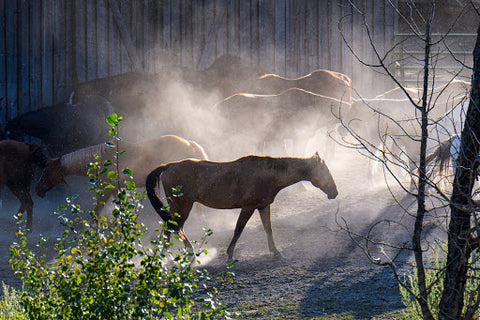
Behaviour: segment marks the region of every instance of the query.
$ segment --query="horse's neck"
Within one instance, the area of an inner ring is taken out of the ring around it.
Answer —
[[[309,159],[299,158],[277,158],[274,159],[276,163],[274,167],[278,181],[279,187],[283,188],[304,180],[309,180],[310,164]]]
[[[96,161],[95,158],[96,155],[100,156],[100,158],[105,158],[110,148],[104,144],[100,144],[89,147],[83,148],[65,155],[61,157],[61,163],[66,175],[87,175],[88,163]]]

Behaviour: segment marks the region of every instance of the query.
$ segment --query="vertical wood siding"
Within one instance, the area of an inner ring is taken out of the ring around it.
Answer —
[[[239,56],[245,64],[258,67],[288,77],[298,77],[320,68],[343,72],[352,78],[355,87],[361,90],[373,87],[379,93],[384,87],[384,79],[369,72],[352,57],[337,29],[340,24],[347,40],[361,57],[371,61],[373,54],[360,17],[352,8],[348,0],[122,0],[0,0],[0,99],[0,124],[22,113],[67,100],[74,83],[132,71],[159,72],[164,65],[179,65],[199,70],[207,67],[219,56],[229,54]],[[370,13],[367,17],[376,44],[389,46],[394,36],[393,11],[384,0],[355,0],[354,4]]]

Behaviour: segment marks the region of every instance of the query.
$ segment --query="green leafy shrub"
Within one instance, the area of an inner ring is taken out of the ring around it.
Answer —
[[[429,307],[434,317],[438,318],[439,309],[439,305],[444,285],[445,267],[446,260],[445,255],[447,248],[447,244],[445,243],[436,247],[438,248],[433,251],[433,258],[431,263],[426,269],[426,284],[429,289],[428,302]],[[410,320],[419,320],[423,319],[421,310],[418,301],[413,295],[419,296],[418,280],[416,271],[409,274],[405,275],[403,281],[399,285],[400,292],[402,296],[402,302],[406,308],[405,312]],[[479,298],[477,295],[480,289],[479,283],[480,271],[479,255],[475,254],[470,258],[465,293],[465,311],[468,306],[473,306]],[[475,318],[479,318],[479,314],[478,309],[475,314]]]
[[[147,231],[146,226],[136,221],[145,196],[136,190],[131,170],[125,168],[120,175],[118,168],[112,170],[122,152],[118,151],[118,133],[120,117],[113,114],[106,121],[112,125],[110,132],[115,141],[109,145],[117,150],[115,159],[102,162],[89,163],[90,188],[95,194],[95,201],[108,189],[117,189],[113,210],[108,218],[90,210],[89,220],[82,218],[82,209],[70,198],[56,213],[66,230],[54,243],[54,260],[47,259],[47,239],[41,237],[36,250],[30,249],[24,229],[20,228],[18,232],[19,241],[11,246],[12,267],[23,282],[23,288],[20,292],[21,303],[30,319],[203,319],[229,316],[219,300],[219,291],[206,285],[211,276],[207,271],[192,267],[193,254],[184,249],[173,251],[161,232],[163,225],[155,229],[156,235],[146,247],[141,240]],[[229,277],[228,273],[219,276]]]
[[[26,315],[25,311],[20,302],[20,297],[16,290],[6,285],[2,281],[2,295],[0,301],[0,320],[24,320],[28,319]]]

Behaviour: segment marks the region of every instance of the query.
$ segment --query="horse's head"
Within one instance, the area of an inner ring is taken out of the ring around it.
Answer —
[[[61,159],[59,158],[48,160],[43,171],[41,178],[36,187],[36,192],[40,197],[44,197],[47,191],[48,191],[61,182],[65,182],[64,177],[64,172],[63,168],[61,164]]]
[[[335,182],[326,165],[324,160],[319,157],[318,153],[314,153],[316,154],[311,158],[312,164],[312,168],[310,182],[316,187],[320,189],[327,194],[328,199],[334,199],[338,195],[338,191]]]

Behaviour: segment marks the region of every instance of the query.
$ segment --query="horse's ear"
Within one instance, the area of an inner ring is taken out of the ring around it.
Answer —
[[[320,159],[320,157],[318,153],[318,150],[317,153],[316,151],[313,157],[313,158],[318,159]]]

